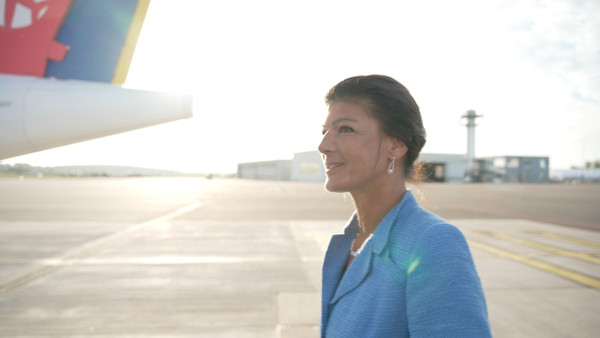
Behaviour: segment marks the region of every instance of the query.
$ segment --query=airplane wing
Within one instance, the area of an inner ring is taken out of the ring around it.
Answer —
[[[33,152],[193,116],[191,97],[186,95],[126,89],[119,87],[125,80],[146,12],[149,5],[150,0],[0,0],[0,160]]]

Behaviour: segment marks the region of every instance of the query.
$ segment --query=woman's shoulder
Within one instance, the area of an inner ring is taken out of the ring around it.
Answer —
[[[468,247],[464,236],[460,229],[439,216],[425,209],[420,206],[416,206],[409,214],[397,219],[391,231],[388,246],[394,257],[395,256],[414,253],[416,251],[421,251],[426,247],[437,248],[441,251],[447,251],[462,250]]]
[[[416,203],[410,210],[396,219],[392,232],[396,236],[402,236],[411,238],[413,240],[425,235],[433,235],[437,233],[454,232],[460,232],[460,230],[446,220],[434,213],[425,209]]]

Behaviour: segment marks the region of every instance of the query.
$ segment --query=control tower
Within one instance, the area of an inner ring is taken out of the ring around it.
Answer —
[[[466,125],[468,132],[467,148],[465,168],[465,182],[473,182],[473,173],[475,153],[475,122],[476,118],[482,117],[484,115],[477,115],[474,110],[469,110],[461,117],[467,119],[467,125]]]

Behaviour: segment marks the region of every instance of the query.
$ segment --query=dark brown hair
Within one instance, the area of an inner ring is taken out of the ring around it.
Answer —
[[[357,76],[346,79],[334,86],[326,95],[325,100],[328,105],[336,102],[345,100],[365,102],[367,110],[378,122],[383,133],[402,141],[408,148],[404,162],[404,172],[407,179],[419,180],[419,166],[415,162],[426,141],[426,134],[419,108],[409,91],[400,83],[391,77],[380,75],[370,75],[368,76]]]

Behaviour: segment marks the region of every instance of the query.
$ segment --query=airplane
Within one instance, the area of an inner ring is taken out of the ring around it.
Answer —
[[[150,0],[0,0],[0,160],[65,145],[181,119],[193,117],[191,95],[128,89],[120,86],[124,83]]]

